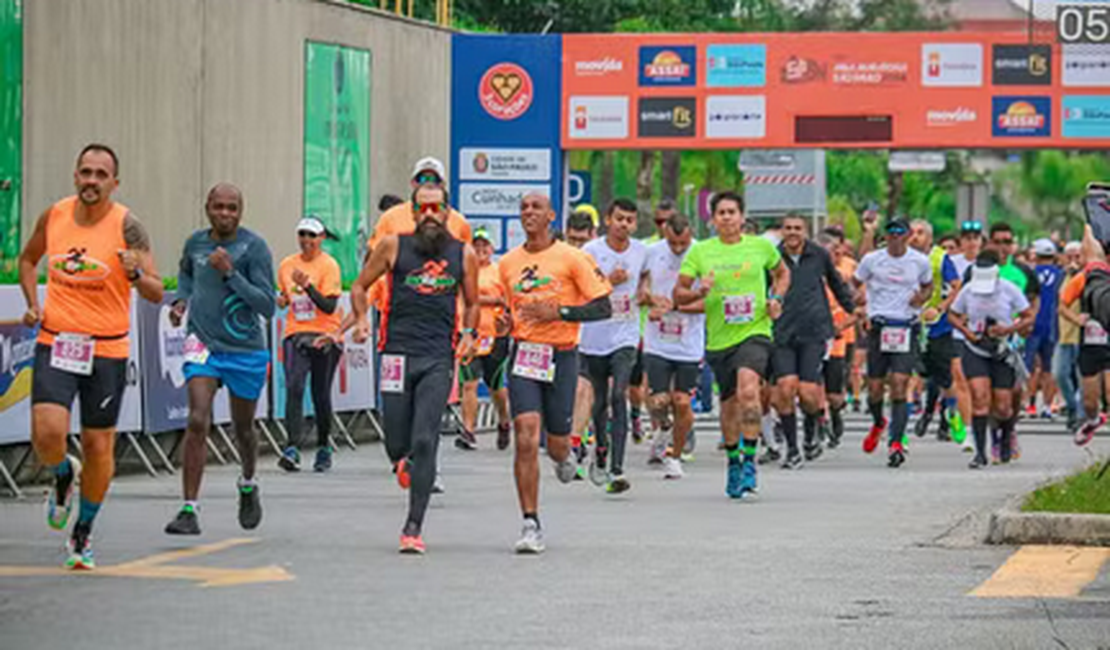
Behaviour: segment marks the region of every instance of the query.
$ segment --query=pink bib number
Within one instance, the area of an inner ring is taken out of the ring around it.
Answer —
[[[743,324],[751,322],[754,317],[755,296],[751,294],[739,295],[725,296],[723,302],[725,321],[728,324]]]
[[[291,302],[291,309],[295,320],[299,322],[310,321],[315,317],[315,306],[310,297],[302,294],[293,295]]]
[[[660,339],[665,342],[674,343],[680,342],[682,338],[684,329],[682,317],[679,314],[669,313],[662,317],[659,322],[660,334]]]
[[[1089,345],[1107,345],[1108,341],[1108,335],[1106,331],[1099,322],[1092,319],[1087,321],[1084,327],[1084,344]]]
[[[195,334],[191,334],[184,340],[183,353],[185,361],[191,363],[201,365],[205,364],[209,356],[209,351],[206,347]]]
[[[401,355],[383,354],[381,358],[381,391],[384,393],[404,393],[405,366],[405,357]]]
[[[612,319],[629,320],[632,316],[632,302],[631,295],[627,294],[612,294],[610,298],[612,309]]]
[[[883,327],[881,331],[881,340],[880,351],[884,353],[908,353],[910,350],[910,332],[909,328],[903,327]]]
[[[67,333],[61,333],[55,336],[51,357],[51,366],[64,371],[82,375],[92,375],[94,350],[94,343],[91,337],[86,335]]]
[[[555,370],[554,351],[551,345],[521,342],[518,346],[514,361],[513,374],[519,376],[544,382],[553,382]]]

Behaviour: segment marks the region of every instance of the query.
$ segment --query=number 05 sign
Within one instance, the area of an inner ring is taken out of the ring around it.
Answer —
[[[1058,42],[1069,44],[1110,44],[1110,3],[1077,4],[1057,6],[1056,19]]]

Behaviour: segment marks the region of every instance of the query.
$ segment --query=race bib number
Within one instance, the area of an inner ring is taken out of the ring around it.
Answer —
[[[522,342],[518,346],[514,361],[513,374],[522,377],[548,383],[553,381],[555,372],[554,349],[551,345]]]
[[[294,319],[298,322],[312,321],[315,317],[315,306],[310,297],[303,294],[295,294],[291,301],[291,308]]]
[[[64,371],[81,375],[91,375],[93,370],[94,342],[92,338],[87,335],[68,333],[60,333],[54,337],[51,356],[51,366]]]
[[[209,350],[199,339],[195,334],[190,334],[185,340],[183,347],[183,354],[186,362],[201,365],[205,365],[210,355]]]
[[[611,294],[610,299],[612,310],[612,318],[619,320],[629,320],[633,318],[632,297],[628,294]]]
[[[384,393],[404,393],[405,366],[405,357],[401,355],[383,354],[381,358],[381,391]]]
[[[682,317],[676,313],[667,313],[659,320],[660,337],[661,341],[669,343],[680,343],[684,332],[684,323]]]
[[[725,296],[723,300],[725,322],[728,324],[743,324],[751,322],[754,318],[755,304],[755,296],[751,294],[739,295]]]
[[[1102,327],[1100,323],[1092,319],[1087,321],[1084,327],[1084,343],[1087,345],[1108,345],[1108,335],[1106,330]]]
[[[487,355],[492,351],[494,344],[494,337],[490,336],[484,336],[479,338],[477,345],[477,354],[482,355]]]
[[[884,353],[908,353],[910,350],[910,328],[906,327],[883,327],[880,334],[880,350]]]

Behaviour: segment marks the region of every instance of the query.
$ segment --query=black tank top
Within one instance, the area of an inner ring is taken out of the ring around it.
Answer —
[[[427,256],[417,250],[415,238],[411,235],[399,236],[398,254],[392,273],[390,287],[390,303],[386,323],[386,336],[382,347],[384,352],[409,356],[453,356],[457,306],[463,271],[463,243],[453,238],[449,238],[438,256]]]

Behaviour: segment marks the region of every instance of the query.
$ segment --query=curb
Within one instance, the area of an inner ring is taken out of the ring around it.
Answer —
[[[1082,546],[1103,546],[1110,547],[1110,515],[1054,513],[1035,513],[1021,512],[1011,505],[992,514],[986,542],[992,544],[1016,545],[1033,544],[1062,544]]]

